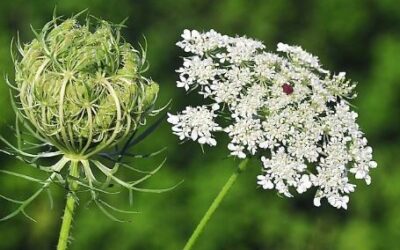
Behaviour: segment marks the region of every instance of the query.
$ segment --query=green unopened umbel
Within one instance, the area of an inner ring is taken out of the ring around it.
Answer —
[[[144,61],[139,52],[121,38],[120,33],[120,26],[113,25],[105,21],[96,21],[94,25],[88,22],[81,26],[75,18],[70,18],[58,24],[56,19],[45,25],[41,32],[36,34],[36,39],[29,43],[18,48],[22,57],[15,62],[16,74],[15,79],[23,115],[29,120],[39,133],[62,151],[68,154],[86,155],[99,151],[117,142],[128,133],[136,129],[143,116],[153,105],[158,93],[158,85],[140,74]]]
[[[163,164],[150,171],[140,170],[129,165],[133,159],[154,156],[163,150],[144,155],[135,154],[127,151],[152,133],[160,123],[163,117],[150,126],[139,135],[136,133],[139,126],[145,124],[147,115],[154,115],[161,111],[153,109],[159,90],[158,84],[141,75],[146,69],[145,49],[141,46],[139,51],[121,37],[119,30],[123,27],[89,16],[83,24],[78,23],[78,15],[64,20],[55,17],[38,32],[32,29],[36,37],[28,44],[17,43],[18,55],[13,55],[15,67],[15,83],[7,82],[11,90],[16,119],[15,134],[18,142],[16,147],[0,135],[0,140],[8,146],[0,151],[16,157],[24,162],[48,173],[47,179],[41,180],[18,173],[0,170],[0,172],[36,182],[42,187],[24,201],[18,201],[1,195],[0,198],[19,205],[18,209],[4,217],[0,221],[9,219],[21,213],[29,218],[25,210],[29,204],[45,191],[50,193],[50,186],[54,183],[67,188],[66,205],[57,250],[67,249],[74,210],[78,200],[78,192],[87,191],[92,199],[88,202],[96,204],[104,214],[112,219],[120,221],[109,212],[124,213],[133,213],[112,206],[100,197],[105,194],[111,194],[109,187],[117,186],[127,189],[131,203],[133,191],[161,193],[175,188],[157,189],[148,189],[137,186],[157,172]],[[120,167],[140,175],[139,179],[127,181],[117,175]],[[42,161],[43,158],[52,158],[52,161]]]

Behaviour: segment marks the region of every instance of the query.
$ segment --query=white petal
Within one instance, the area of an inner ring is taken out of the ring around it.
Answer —
[[[194,141],[196,141],[198,137],[198,133],[196,131],[192,131],[191,135],[191,139]]]
[[[209,140],[209,145],[214,146],[218,145],[217,144],[217,141],[215,139],[211,138]]]
[[[221,107],[216,103],[212,105],[212,110],[217,110]]]
[[[167,121],[172,124],[177,124],[179,121],[179,117],[175,115],[173,115],[169,113],[168,112],[168,117]]]
[[[315,197],[313,201],[313,202],[316,207],[320,207],[321,205],[321,199],[316,197]]]
[[[198,141],[200,144],[205,144],[207,141],[208,140],[204,137],[200,137]]]

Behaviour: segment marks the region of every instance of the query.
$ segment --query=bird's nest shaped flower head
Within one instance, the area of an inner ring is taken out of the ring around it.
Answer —
[[[158,85],[150,79],[145,78],[141,74],[145,69],[145,51],[141,46],[141,51],[137,50],[120,36],[121,25],[115,25],[108,22],[90,17],[82,25],[75,16],[64,20],[55,18],[44,26],[40,32],[34,31],[36,38],[31,42],[23,45],[17,43],[19,55],[14,57],[16,74],[14,87],[17,92],[17,101],[16,105],[21,111],[22,116],[31,124],[38,133],[61,151],[67,154],[84,155],[94,152],[98,152],[119,142],[138,127],[155,102],[158,92]]]

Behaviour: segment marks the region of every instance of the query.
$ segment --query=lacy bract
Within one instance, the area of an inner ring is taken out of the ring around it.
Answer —
[[[331,205],[338,208],[346,208],[349,198],[347,194],[354,191],[355,185],[350,182],[349,175],[353,175],[357,179],[363,179],[370,185],[369,170],[377,165],[372,159],[372,150],[356,122],[357,114],[350,109],[348,99],[356,96],[352,94],[355,85],[345,78],[345,73],[333,74],[322,68],[317,57],[310,54],[300,47],[279,43],[276,52],[269,52],[261,42],[244,37],[230,37],[211,30],[205,33],[185,30],[177,45],[193,55],[184,58],[183,66],[178,69],[179,79],[176,85],[190,91],[195,89],[211,103],[197,107],[188,107],[182,112],[176,115],[169,114],[169,122],[173,124],[173,131],[181,140],[190,139],[201,144],[217,145],[213,132],[225,132],[231,139],[228,148],[233,156],[244,158],[250,155],[258,155],[263,165],[263,173],[257,177],[259,185],[266,189],[274,189],[290,198],[294,192],[302,193],[313,187],[317,188],[314,204],[319,207],[321,198],[326,198]]]

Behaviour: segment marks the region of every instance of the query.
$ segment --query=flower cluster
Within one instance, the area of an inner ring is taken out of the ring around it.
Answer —
[[[16,114],[15,133],[17,143],[16,147],[0,135],[0,143],[7,146],[0,148],[0,153],[12,155],[25,163],[50,174],[45,181],[9,171],[0,172],[36,182],[42,187],[29,198],[23,201],[19,201],[0,195],[0,198],[19,205],[18,209],[0,220],[6,220],[21,213],[30,218],[23,210],[44,191],[50,192],[49,187],[53,184],[64,187],[69,191],[67,197],[78,199],[74,192],[90,192],[91,200],[109,217],[117,220],[108,210],[122,212],[99,197],[110,193],[109,188],[113,186],[119,186],[129,190],[130,200],[134,191],[151,192],[159,193],[170,189],[144,189],[137,186],[157,172],[163,164],[151,171],[145,171],[130,167],[130,162],[135,158],[156,156],[160,151],[145,155],[131,154],[131,149],[155,130],[158,121],[138,135],[137,130],[146,123],[146,117],[160,113],[161,109],[154,109],[159,90],[158,84],[142,75],[146,69],[145,49],[137,50],[120,35],[123,24],[114,24],[89,15],[84,22],[79,22],[81,13],[66,19],[56,16],[39,31],[33,30],[35,37],[31,42],[22,44],[18,41],[16,45],[18,53],[13,54],[15,69],[15,82],[7,81],[12,95],[13,108]],[[139,179],[127,181],[120,178],[120,168],[125,168],[143,176]]]
[[[202,144],[217,145],[212,133],[219,131],[225,132],[231,139],[228,148],[233,156],[243,159],[253,154],[260,158],[263,166],[263,173],[258,176],[258,184],[265,189],[273,189],[290,198],[294,192],[302,193],[313,187],[317,189],[313,204],[319,207],[321,198],[326,198],[331,205],[337,208],[346,208],[349,200],[348,194],[354,191],[355,185],[350,182],[349,174],[370,184],[369,170],[377,165],[372,159],[372,150],[356,122],[357,114],[351,110],[347,100],[355,96],[353,92],[355,85],[345,78],[345,73],[333,74],[322,68],[318,58],[305,51],[301,47],[278,43],[277,52],[268,52],[262,42],[244,37],[231,37],[220,34],[213,30],[203,33],[185,30],[181,41],[176,44],[193,55],[184,58],[183,66],[177,70],[180,75],[177,87],[183,87],[187,91],[198,89],[198,93],[209,100],[211,104],[198,107],[189,107],[181,113],[170,116],[168,121],[173,124],[173,132],[182,140],[188,139],[197,140]],[[228,117],[229,124],[225,126]]]
[[[211,132],[221,130],[221,128],[213,119],[218,116],[214,112],[214,110],[210,110],[205,106],[194,107],[188,107],[183,111],[181,115],[177,116],[169,114],[168,122],[174,125],[173,130],[176,135],[178,135],[181,140],[188,138],[192,139],[193,141],[197,141],[201,144],[208,144],[212,146],[216,146],[216,140],[212,136]],[[217,104],[213,109],[218,109]]]
[[[158,84],[141,75],[142,68],[145,58],[130,44],[121,39],[120,31],[121,27],[108,22],[89,18],[85,24],[79,24],[77,17],[72,17],[61,22],[57,19],[47,23],[34,40],[29,43],[17,46],[21,55],[15,62],[16,75],[15,79],[18,103],[21,108],[22,114],[35,128],[48,141],[64,152],[72,154],[94,154],[91,152],[99,152],[124,139],[128,133],[136,130],[155,102],[158,92]]]

